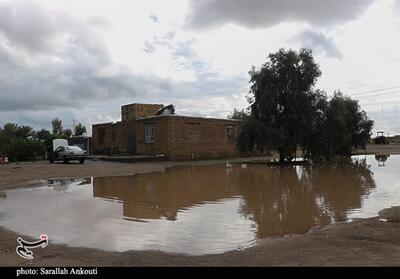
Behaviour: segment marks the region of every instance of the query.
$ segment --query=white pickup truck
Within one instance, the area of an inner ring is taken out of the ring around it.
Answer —
[[[54,163],[56,161],[62,161],[65,163],[67,163],[72,160],[78,160],[82,165],[84,162],[86,158],[87,160],[87,152],[79,147],[77,146],[69,146],[67,140],[61,139],[57,139],[53,140],[53,148],[49,147],[47,150],[47,156],[50,163]]]

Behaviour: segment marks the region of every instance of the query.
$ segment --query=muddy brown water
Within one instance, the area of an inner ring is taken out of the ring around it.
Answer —
[[[323,226],[331,223],[376,216],[379,210],[400,204],[400,155],[384,156],[369,156],[355,156],[352,161],[333,165],[270,167],[263,165],[250,165],[232,164],[231,169],[223,165],[172,167],[163,172],[129,176],[50,180],[42,187],[16,189],[0,192],[0,225],[19,234],[37,238],[43,233],[49,235],[50,243],[58,243],[76,247],[86,247],[114,251],[141,250],[157,250],[197,255],[217,253],[254,246],[258,239],[281,235],[307,232],[310,228]]]

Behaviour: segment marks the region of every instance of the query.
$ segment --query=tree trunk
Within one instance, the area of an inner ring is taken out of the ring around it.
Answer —
[[[281,164],[284,163],[285,159],[284,149],[285,148],[281,147],[279,149],[279,161]]]

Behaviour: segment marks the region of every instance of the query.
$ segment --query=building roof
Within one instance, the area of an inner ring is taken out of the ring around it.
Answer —
[[[127,104],[121,105],[121,107],[127,106],[138,105],[143,105],[158,106],[165,106],[162,104],[157,104],[141,103],[131,103]]]
[[[235,119],[216,118],[206,117],[187,116],[179,115],[153,115],[155,116],[151,116],[139,118],[135,119],[139,121],[142,120],[147,120],[165,118],[179,118],[194,119],[203,121],[204,120],[210,120],[229,121],[236,122],[240,122],[243,120]]]

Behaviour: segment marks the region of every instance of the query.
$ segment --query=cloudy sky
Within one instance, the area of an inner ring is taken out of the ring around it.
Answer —
[[[81,122],[89,128],[91,124],[120,120],[120,105],[135,102],[175,104],[178,114],[224,117],[236,107],[246,108],[250,67],[264,63],[268,54],[282,48],[311,48],[323,74],[316,86],[331,94],[336,88],[359,100],[363,108],[376,123],[375,129],[400,134],[400,0],[178,0],[108,1],[90,0],[6,1],[0,0],[0,124],[15,122],[39,128],[50,128],[50,120],[55,117],[63,118],[64,127],[72,127],[73,122]]]

